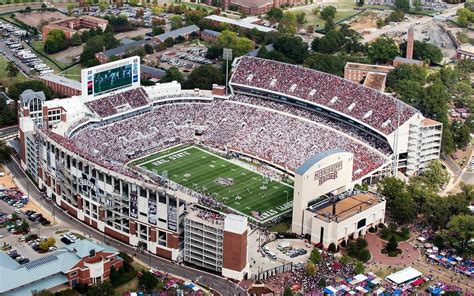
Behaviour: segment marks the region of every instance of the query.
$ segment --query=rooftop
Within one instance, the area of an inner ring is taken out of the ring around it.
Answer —
[[[242,19],[237,20],[217,15],[211,15],[206,17],[206,19],[222,23],[226,23],[237,26],[249,29],[257,29],[258,31],[265,32],[276,31],[276,30],[270,27],[259,25],[254,23],[261,20],[255,17],[249,17]]]
[[[474,54],[474,45],[468,44],[463,44],[458,47],[458,51],[462,51],[467,52],[473,54]]]
[[[363,85],[379,91],[383,91],[385,88],[385,84],[387,75],[384,73],[377,73],[369,72],[366,77]]]
[[[403,57],[397,56],[394,60],[394,65],[397,62],[402,62],[400,63],[408,64],[419,65],[419,66],[423,65],[423,61],[418,60],[414,59],[411,59]]]
[[[232,0],[231,2],[238,5],[251,8],[255,8],[262,7],[268,5],[273,5],[273,0]]]
[[[186,27],[178,28],[178,29],[167,32],[164,33],[157,36],[158,39],[162,41],[166,40],[168,38],[176,38],[183,35],[192,33],[193,32],[199,32],[200,28],[195,25],[191,25]]]
[[[373,193],[367,192],[354,191],[352,192],[346,192],[334,198],[329,198],[323,201],[309,207],[308,210],[314,213],[317,218],[331,222],[333,221],[338,222],[342,221],[363,211],[383,201],[380,196]]]
[[[81,89],[81,83],[78,81],[74,80],[58,75],[51,73],[41,76],[39,76],[40,79],[48,81],[55,83],[72,88],[80,91]]]
[[[350,69],[354,69],[367,71],[374,72],[379,72],[388,73],[394,69],[394,67],[393,66],[381,65],[363,64],[359,63],[347,62],[345,66],[345,68]]]
[[[98,252],[103,251],[113,253],[118,253],[117,250],[109,246],[93,242],[89,240],[80,240],[66,247],[68,249],[60,249],[48,256],[35,260],[23,265],[18,264],[4,252],[0,252],[0,273],[1,277],[0,286],[0,294],[6,293],[13,295],[25,295],[31,293],[31,289],[46,289],[54,287],[66,282],[64,273],[66,273],[84,257],[89,255],[90,248],[94,249]],[[27,294],[23,292],[30,287]],[[76,252],[71,251],[76,248]]]

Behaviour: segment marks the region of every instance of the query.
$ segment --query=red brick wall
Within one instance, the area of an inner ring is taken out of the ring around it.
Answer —
[[[179,247],[179,236],[175,234],[173,234],[167,233],[167,247],[169,248],[178,249]]]
[[[238,234],[226,231],[224,233],[223,263],[223,267],[229,269],[233,270],[240,271],[245,267],[247,260],[247,230],[242,234]]]
[[[124,234],[122,234],[106,226],[105,227],[105,234],[119,240],[128,244],[129,242],[129,236]]]
[[[165,258],[171,260],[172,258],[172,252],[168,250],[167,250],[157,247],[156,249],[156,253],[157,255]]]

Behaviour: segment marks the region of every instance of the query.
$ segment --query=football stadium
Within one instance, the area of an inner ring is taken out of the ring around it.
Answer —
[[[205,150],[194,146],[185,147],[180,146],[148,157],[139,166],[144,168],[153,173],[165,176],[170,180],[193,190],[210,196],[241,213],[251,216],[260,217],[263,221],[291,210],[291,202],[293,194],[293,190],[291,186],[282,182],[274,181],[267,177]]]
[[[172,260],[185,260],[235,278],[241,277],[247,265],[229,263],[221,242],[236,246],[246,246],[247,222],[263,227],[292,216],[292,230],[324,244],[340,241],[352,232],[356,235],[383,218],[385,202],[380,198],[353,191],[355,184],[372,184],[380,178],[397,173],[411,175],[419,173],[429,161],[439,158],[442,124],[425,118],[419,111],[389,95],[339,77],[298,66],[252,57],[241,57],[234,60],[229,84],[230,95],[226,96],[224,87],[216,85],[212,90],[184,90],[177,81],[144,87],[140,85],[138,56],[82,70],[82,96],[45,101],[44,96],[32,91],[25,91],[20,98],[20,124],[21,164],[55,203],[76,219],[97,229],[106,235]],[[210,237],[220,243],[211,243],[218,249],[207,251],[206,256],[218,256],[212,260],[188,246],[194,242],[186,236],[202,233],[203,229],[216,232]],[[353,197],[352,206],[336,208],[326,202]],[[343,231],[330,230],[343,223],[352,223]],[[378,211],[365,217],[365,209]],[[329,228],[319,230],[319,224]]]

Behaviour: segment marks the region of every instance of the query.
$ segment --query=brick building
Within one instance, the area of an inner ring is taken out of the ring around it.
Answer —
[[[67,78],[54,74],[50,73],[45,75],[39,76],[38,79],[45,83],[48,86],[55,92],[62,95],[67,96],[77,96],[81,94],[81,82]]]
[[[4,253],[0,251],[0,271],[2,275],[2,279],[0,282],[0,295],[31,295],[32,291],[49,290],[60,290],[76,286],[78,284],[83,284],[88,285],[102,282],[110,277],[111,268],[120,269],[123,265],[123,259],[118,256],[119,252],[114,248],[104,244],[96,243],[86,239],[79,240],[63,249],[57,251],[48,256],[35,260],[23,265],[21,265]]]
[[[296,0],[224,0],[222,3],[224,10],[227,10],[233,6],[237,7],[238,11],[250,15],[255,15],[267,13],[272,7],[281,7],[287,5],[291,5],[302,4],[306,3],[304,1]]]
[[[86,15],[87,16],[74,17],[70,17],[63,19],[51,22],[43,27],[42,30],[43,41],[45,41],[49,32],[53,29],[57,29],[62,30],[65,34],[67,39],[71,39],[75,33],[80,33],[82,30],[95,28],[94,29],[100,28],[103,30],[105,30],[108,24],[108,20]]]

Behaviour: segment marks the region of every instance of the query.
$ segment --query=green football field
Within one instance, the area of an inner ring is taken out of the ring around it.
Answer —
[[[198,192],[203,192],[230,207],[250,217],[263,222],[290,211],[293,194],[293,189],[290,185],[268,179],[257,173],[216,155],[194,146],[170,149],[166,151],[157,153],[132,163],[159,175],[165,175],[168,179]],[[259,215],[257,219],[254,215],[257,211]]]

